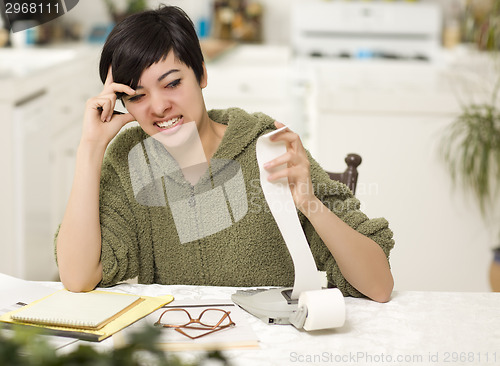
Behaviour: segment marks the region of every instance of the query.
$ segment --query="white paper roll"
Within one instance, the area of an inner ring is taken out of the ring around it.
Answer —
[[[307,308],[307,315],[303,327],[307,331],[325,329],[335,328],[343,326],[345,322],[346,315],[344,298],[340,290],[335,288],[333,289],[328,289],[303,292],[300,296],[298,302],[298,308],[305,307]]]
[[[264,168],[264,164],[286,153],[286,144],[282,141],[271,141],[270,137],[287,128],[286,126],[258,138],[256,146],[256,153],[260,171],[260,180],[262,189],[266,200],[286,244],[292,258],[294,266],[295,276],[294,284],[291,299],[297,299],[302,292],[317,290],[321,289],[321,283],[313,256],[299,220],[291,192],[289,187],[287,178],[283,178],[273,182],[268,181],[269,172]]]

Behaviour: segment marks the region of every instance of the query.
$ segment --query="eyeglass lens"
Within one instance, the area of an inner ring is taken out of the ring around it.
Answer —
[[[182,309],[168,309],[170,310],[164,312],[161,318],[161,324],[176,326],[183,326],[188,324],[192,321],[188,313]]]
[[[225,326],[229,325],[231,321],[227,313],[224,311],[216,309],[207,309],[200,314],[199,319],[200,324],[210,327],[219,326]]]

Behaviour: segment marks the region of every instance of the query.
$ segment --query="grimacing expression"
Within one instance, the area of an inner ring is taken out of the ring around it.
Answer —
[[[200,83],[198,81],[192,69],[176,59],[174,54],[171,50],[166,58],[152,65],[144,70],[137,85],[135,95],[123,95],[122,99],[125,106],[138,122],[142,128],[148,135],[153,136],[159,133],[163,135],[174,135],[181,130],[184,123],[194,122],[199,126],[207,118],[202,90],[207,84],[206,71],[204,67],[204,74]]]

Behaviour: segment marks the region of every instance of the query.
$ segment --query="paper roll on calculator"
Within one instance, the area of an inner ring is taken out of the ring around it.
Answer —
[[[337,289],[321,289],[320,277],[307,241],[298,217],[292,195],[286,178],[273,182],[267,180],[269,173],[264,168],[264,164],[286,153],[286,146],[284,142],[270,140],[271,136],[287,128],[286,126],[258,138],[256,149],[256,153],[261,176],[260,180],[262,189],[266,200],[286,244],[293,261],[295,272],[294,288],[278,288],[267,290],[261,290],[239,291],[232,295],[232,300],[246,310],[269,324],[291,324],[298,328],[302,328],[308,331],[321,329],[341,327],[345,321],[345,303],[342,293]]]

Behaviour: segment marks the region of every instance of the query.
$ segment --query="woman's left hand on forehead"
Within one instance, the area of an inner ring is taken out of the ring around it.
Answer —
[[[275,181],[281,178],[287,177],[292,195],[296,206],[299,210],[306,207],[308,202],[312,201],[315,197],[312,185],[310,170],[310,163],[308,157],[300,139],[299,135],[287,128],[271,137],[271,141],[284,141],[288,152],[268,162],[264,166],[265,169],[271,171],[276,167],[286,163],[286,167],[273,172],[268,176],[269,181]],[[275,121],[275,126],[279,128],[286,126],[279,122]]]

